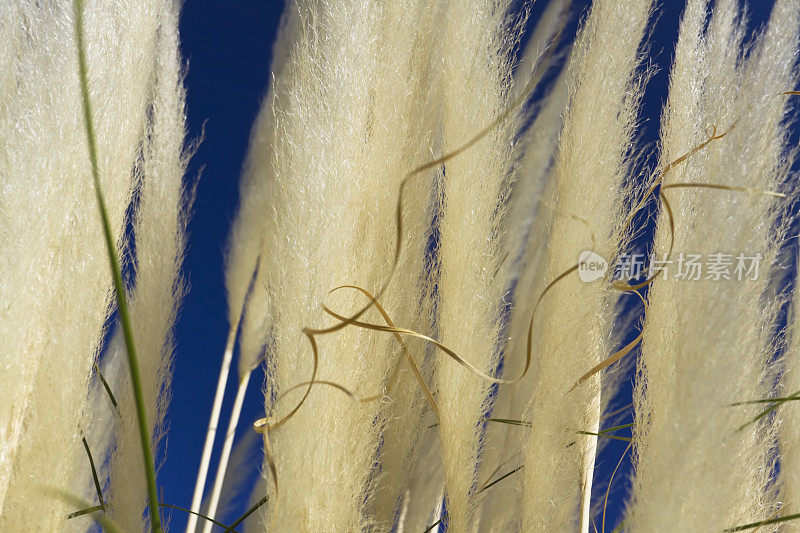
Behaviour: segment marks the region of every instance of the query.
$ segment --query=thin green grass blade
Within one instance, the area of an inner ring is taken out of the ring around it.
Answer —
[[[758,404],[773,403],[780,403],[800,400],[800,396],[794,396],[785,397],[769,398],[765,399],[753,400],[738,402],[730,404],[732,406],[737,406]]]
[[[236,530],[232,529],[240,524],[258,509],[268,501],[268,496],[265,496],[255,504],[249,509],[226,529],[225,533],[229,533]]]
[[[762,418],[770,414],[770,413],[788,400],[775,401],[776,402],[763,410],[755,417],[749,421],[741,425],[738,429],[740,431],[744,429],[751,424],[755,423]]]
[[[577,431],[576,433],[584,435],[596,436],[601,437],[617,440],[628,442],[631,442],[632,439],[628,437],[621,437],[614,435],[599,433],[584,431]]]
[[[87,454],[91,469],[93,479],[101,510],[105,510],[105,504],[102,493],[101,485],[97,473],[95,464],[87,441],[86,440],[85,436],[82,435],[82,439],[83,445]]]
[[[162,531],[157,493],[155,470],[150,442],[140,375],[129,314],[127,306],[121,272],[100,182],[98,164],[96,141],[90,101],[84,37],[83,12],[84,0],[73,0],[73,5],[77,45],[80,85],[88,147],[95,192],[101,217],[105,241],[117,299],[119,319],[122,326],[135,401],[147,486],[152,532],[158,533]]]
[[[800,400],[800,391],[798,391],[787,397],[768,399],[763,399],[738,402],[730,405],[735,406],[764,403],[773,403],[771,405],[760,412],[756,417],[742,425],[737,429],[740,431],[744,429],[751,424],[756,422],[769,414],[778,407],[784,403],[791,401]]]
[[[443,519],[441,518],[435,522],[427,527],[424,531],[423,533],[429,533],[433,528],[437,526],[441,523]]]
[[[99,511],[103,511],[103,507],[99,505],[80,510],[72,513],[67,516],[67,520],[81,516],[91,513]]]
[[[800,513],[796,514],[790,515],[785,516],[762,521],[734,527],[730,528],[724,530],[725,533],[742,531],[757,528],[765,525],[769,525],[788,521],[793,520],[800,518]]]
[[[186,512],[192,514],[209,521],[218,526],[225,528],[225,532],[239,533],[233,528],[241,522],[234,523],[230,527],[205,515],[187,509],[179,506],[159,502],[160,507],[174,509]],[[95,512],[104,512],[104,507],[99,505],[90,507],[74,512],[67,516],[67,520]]]
[[[94,369],[97,374],[101,380],[102,384],[114,408],[115,412],[119,415],[121,415],[117,401],[112,391],[110,386],[104,377],[98,365],[95,362]]]
[[[531,427],[531,423],[521,420],[510,419],[494,418],[488,418],[487,421],[491,422],[508,424],[513,425],[520,426]]]
[[[44,491],[64,500],[78,507],[82,507],[82,509],[68,515],[67,519],[74,518],[80,516],[91,514],[91,518],[100,526],[105,533],[122,533],[121,529],[105,514],[100,506],[87,507],[87,502],[75,496],[64,491],[43,488]]]
[[[207,516],[200,513],[196,512],[190,510],[179,506],[162,503],[158,503],[161,507],[179,510],[187,513],[195,515],[225,529],[226,532],[231,531],[234,533],[239,533],[234,529],[232,529],[232,526],[228,526]]]
[[[514,419],[494,418],[487,418],[486,421],[489,422],[500,423],[518,426],[531,427],[531,423],[521,420]],[[434,423],[426,427],[429,429],[438,427],[439,423]]]
[[[626,424],[609,428],[600,431],[599,433],[601,434],[605,434],[623,429],[632,428],[636,424],[632,423],[628,423],[630,424]]]
[[[605,437],[620,440],[630,441],[630,438],[608,435],[608,433],[619,430],[633,427],[635,423],[630,423],[601,430],[599,433],[596,433],[581,431],[576,432],[581,434]],[[487,422],[501,423],[518,426],[530,427],[531,423],[522,420],[497,418],[487,418]],[[427,427],[430,428],[437,427],[439,424],[434,424]]]
[[[507,478],[519,471],[525,466],[521,464],[519,467],[515,468],[494,480],[478,490],[476,494],[480,494],[491,487]],[[423,533],[428,533],[435,527],[441,523],[443,519],[441,518],[435,522],[431,524],[425,529]]]
[[[522,465],[510,471],[496,479],[479,490],[478,490],[477,494],[481,493],[503,480],[507,478],[517,472],[521,470],[525,465]]]

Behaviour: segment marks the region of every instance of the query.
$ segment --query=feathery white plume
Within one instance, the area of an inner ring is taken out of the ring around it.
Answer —
[[[269,339],[267,411],[275,420],[288,413],[303,394],[304,387],[285,396],[276,406],[272,390],[279,394],[311,377],[313,359],[310,345],[298,326],[331,324],[322,311],[323,302],[345,315],[367,303],[363,295],[353,290],[328,291],[344,284],[356,284],[375,294],[392,268],[396,227],[393,215],[400,184],[406,173],[428,159],[418,125],[427,118],[417,110],[413,96],[420,72],[414,62],[414,24],[424,6],[374,5],[347,1],[291,3],[287,6],[302,23],[284,71],[286,92],[277,109],[273,156],[275,186],[267,238],[261,260],[267,286],[268,317],[272,325]],[[319,383],[312,388],[303,406],[282,426],[269,433],[277,470],[278,490],[270,486],[270,519],[276,529],[309,529],[360,530],[372,521],[363,512],[371,504],[384,401],[358,402],[332,387]],[[402,353],[393,335],[351,327],[317,338],[320,362],[316,378],[343,385],[362,398],[380,393]],[[395,323],[420,330],[426,318],[415,315],[422,297],[422,276],[430,177],[419,174],[406,190],[402,255],[392,282],[380,301]],[[382,320],[372,311],[363,317],[369,321]],[[420,288],[406,282],[414,279]]]
[[[707,269],[699,280],[676,279],[674,270],[654,281],[649,299],[635,400],[637,469],[630,517],[625,525],[635,530],[662,531],[668,523],[670,530],[708,531],[772,518],[776,509],[771,482],[774,427],[764,420],[747,425],[764,406],[730,404],[767,397],[771,393],[765,377],[775,353],[774,336],[780,302],[770,295],[770,275],[779,245],[786,238],[786,224],[780,219],[786,200],[754,191],[777,191],[787,180],[787,167],[782,160],[787,132],[782,124],[787,98],[775,96],[795,83],[800,6],[795,2],[778,0],[769,23],[747,56],[743,56],[744,23],[736,1],[717,1],[707,32],[703,34],[706,6],[704,1],[692,1],[683,20],[663,128],[663,164],[673,161],[706,139],[711,123],[725,136],[710,144],[664,178],[664,183],[689,182],[752,189],[742,190],[673,189],[667,190],[675,220],[674,268],[682,261],[685,274],[691,254],[699,254],[707,264],[716,260],[730,265],[730,279],[719,278]],[[656,242],[657,251],[669,245],[669,228],[662,212]]]
[[[501,327],[502,295],[505,289],[501,283],[495,285],[495,274],[502,260],[500,225],[512,170],[514,134],[519,130],[518,110],[514,112],[469,149],[446,162],[443,180],[439,254],[440,276],[438,287],[437,322],[441,342],[484,373],[493,373],[498,363]],[[468,9],[452,3],[446,11],[440,39],[443,53],[442,114],[443,149],[445,153],[457,149],[503,113],[511,102],[507,89],[511,80],[511,33],[505,28],[508,3],[501,1],[475,0]],[[464,532],[473,521],[475,485],[483,431],[482,422],[489,408],[491,383],[473,374],[443,354],[438,354],[435,380],[441,417],[439,431],[441,439],[448,527]]]
[[[187,162],[184,146],[185,132],[184,93],[178,42],[178,15],[176,5],[166,0],[158,6],[158,36],[155,46],[155,68],[149,104],[151,111],[144,141],[139,202],[134,216],[133,229],[136,243],[135,258],[135,283],[129,305],[148,422],[151,427],[147,428],[156,449],[163,432],[162,423],[169,399],[173,345],[172,328],[184,290],[180,269],[185,247],[184,225],[188,206],[183,183]],[[112,519],[127,531],[141,530],[147,497],[145,473],[142,467],[137,416],[129,379],[124,379],[125,387],[117,392],[121,422],[116,435],[116,446],[111,459],[111,492],[109,496],[109,511]]]
[[[23,532],[34,523],[39,530],[56,530],[71,509],[58,496],[70,490],[75,468],[85,468],[87,463],[73,464],[73,451],[81,446],[79,430],[92,364],[99,349],[110,304],[111,277],[90,170],[80,93],[72,9],[69,3],[36,3],[20,2],[0,10],[5,51],[0,118],[0,291],[0,335],[3,339],[0,426],[0,529]],[[134,184],[134,164],[144,127],[156,29],[156,10],[151,3],[98,1],[88,5],[85,16],[89,86],[93,98],[101,182],[115,239],[119,242],[125,213]]]
[[[553,171],[552,221],[547,240],[545,280],[549,284],[578,261],[580,253],[589,249],[610,262],[623,245],[625,236],[620,223],[639,100],[641,96],[640,47],[652,6],[649,0],[622,2],[595,1],[573,48],[568,77],[569,97]],[[574,272],[551,287],[538,309],[534,343],[536,385],[526,410],[526,419],[531,423],[523,453],[525,467],[520,473],[523,485],[522,530],[567,529],[573,527],[578,514],[582,531],[587,531],[596,437],[578,435],[576,431],[597,431],[600,415],[600,384],[598,374],[569,392],[578,379],[611,353],[609,340],[614,293],[604,279],[585,284]]]

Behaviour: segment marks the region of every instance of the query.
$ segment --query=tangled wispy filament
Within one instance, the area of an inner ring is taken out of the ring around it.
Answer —
[[[527,348],[523,370],[518,377],[510,379],[498,378],[481,371],[454,351],[430,336],[408,329],[395,326],[389,315],[379,303],[380,296],[392,277],[402,245],[402,193],[406,180],[402,182],[396,213],[397,241],[394,263],[386,282],[375,296],[360,286],[346,285],[333,288],[330,293],[347,288],[359,291],[369,299],[369,303],[349,317],[339,314],[323,304],[323,311],[339,321],[335,325],[320,329],[304,328],[303,332],[308,338],[312,348],[313,362],[311,379],[297,384],[284,391],[277,401],[290,392],[306,386],[306,391],[296,406],[286,415],[275,421],[264,418],[254,421],[254,428],[262,433],[276,429],[286,423],[303,404],[311,389],[316,384],[331,386],[360,402],[376,401],[393,386],[400,365],[395,366],[388,384],[383,392],[365,397],[359,397],[343,385],[315,379],[318,366],[319,352],[315,337],[336,332],[348,326],[393,333],[400,344],[438,420],[438,407],[421,373],[402,336],[410,336],[430,343],[473,374],[494,384],[513,384],[524,378],[529,369],[532,358],[532,337],[537,308],[550,289],[579,268],[578,264],[573,265],[547,284],[538,297],[529,322]],[[668,215],[671,238],[668,256],[672,253],[672,241],[674,237],[674,221],[671,209],[663,191],[670,188],[685,187],[696,187],[755,193],[785,198],[783,193],[754,189],[711,184],[687,183],[675,183],[660,186],[659,199],[663,202]],[[648,192],[648,196],[654,192],[668,172],[713,141],[723,138],[729,131],[716,136],[716,127],[711,124],[712,132],[708,134],[708,139],[668,165],[661,171],[655,183]],[[579,379],[572,389],[596,373],[617,361],[633,350],[641,339],[641,334],[633,341],[610,356]],[[646,306],[645,300],[637,291],[653,282],[661,271],[641,283],[633,286],[618,280],[612,282],[612,287],[624,292],[635,292]],[[474,139],[454,152],[416,169],[407,176],[406,181],[420,172],[457,155],[478,141]],[[373,306],[381,313],[387,325],[374,324],[357,320]],[[644,208],[646,197],[631,214],[628,224],[630,224],[636,212]],[[483,137],[494,124],[478,134]],[[499,118],[507,116],[507,112]]]
[[[532,360],[533,334],[537,308],[550,289],[578,269],[578,264],[571,266],[546,285],[537,298],[528,325],[524,367],[519,376],[511,379],[499,378],[481,371],[454,351],[430,336],[409,329],[396,326],[379,300],[395,273],[403,243],[403,198],[405,189],[410,180],[425,171],[440,165],[470,148],[504,120],[527,99],[534,86],[537,78],[533,75],[526,88],[513,104],[494,121],[466,143],[454,151],[418,167],[407,174],[401,183],[395,212],[396,228],[396,241],[392,266],[385,282],[374,295],[364,288],[354,285],[342,285],[331,290],[328,294],[344,289],[351,289],[361,292],[369,301],[350,317],[337,313],[324,304],[322,311],[339,321],[332,326],[317,329],[306,327],[302,330],[311,345],[313,359],[312,372],[309,380],[299,383],[280,393],[273,407],[290,392],[305,388],[303,396],[287,414],[276,420],[268,416],[253,423],[254,430],[264,434],[265,453],[277,495],[278,479],[268,436],[269,431],[276,429],[288,422],[302,406],[315,385],[330,386],[358,402],[377,401],[392,389],[399,374],[401,359],[395,363],[391,376],[381,392],[361,397],[342,384],[316,379],[319,361],[319,350],[315,337],[337,332],[349,326],[375,331],[392,333],[400,344],[404,355],[438,422],[440,418],[438,405],[403,337],[408,336],[428,342],[472,374],[494,384],[511,384],[519,382],[527,375]],[[662,184],[668,173],[714,141],[722,139],[737,125],[735,121],[730,128],[718,135],[716,125],[709,125],[706,132],[707,139],[664,167],[642,199],[630,213],[624,227],[629,228],[638,212],[642,210],[651,195],[658,189],[658,200],[663,206],[667,217],[670,237],[667,258],[672,255],[674,243],[674,216],[664,191],[673,188],[702,188],[751,193],[784,198],[785,193],[725,185],[683,182]],[[644,336],[641,331],[636,338],[606,358],[579,378],[568,392],[573,390],[594,375],[617,362],[636,348]],[[660,274],[660,269],[646,280],[635,285],[619,280],[611,280],[612,272],[607,273],[604,280],[620,292],[634,292],[647,310],[647,300],[637,291],[650,285]],[[370,323],[359,320],[373,306],[382,316],[387,325]],[[780,95],[800,95],[799,91],[786,91]]]

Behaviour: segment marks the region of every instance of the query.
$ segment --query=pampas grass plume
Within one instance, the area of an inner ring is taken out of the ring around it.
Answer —
[[[253,487],[248,512],[229,526],[242,531],[604,531],[607,494],[624,508],[623,531],[737,531],[767,526],[792,528],[800,519],[800,421],[794,395],[800,393],[800,325],[796,267],[797,191],[795,133],[800,3],[776,0],[765,27],[749,31],[746,10],[738,0],[687,0],[682,16],[657,141],[652,150],[641,145],[642,101],[652,74],[650,43],[658,8],[651,0],[550,1],[545,7],[502,0],[388,2],[357,0],[287,0],[273,48],[269,81],[251,133],[225,256],[224,282],[229,326],[191,505],[188,510],[187,533],[224,524],[246,490]],[[96,0],[75,12],[65,2],[17,0],[0,4],[0,529],[6,531],[160,530],[154,467],[161,462],[176,340],[172,332],[187,286],[181,272],[193,190],[184,176],[194,147],[188,142],[178,19],[180,3],[169,0]],[[643,248],[669,252],[672,270],[693,254],[759,257],[760,274],[744,279],[679,279],[667,273],[643,282],[635,296],[613,269],[623,256]],[[605,437],[631,441],[630,489],[613,492],[595,473]],[[607,260],[609,272],[591,283],[580,278],[579,255],[587,250]],[[218,430],[232,363],[238,386],[223,438]],[[631,378],[633,412],[606,413]],[[263,419],[239,424],[246,403],[263,405]],[[606,420],[633,415],[633,423],[603,430]],[[642,334],[623,351],[616,344],[639,327]],[[260,395],[248,395],[248,385],[264,371]],[[98,215],[98,203],[107,205],[108,225]],[[108,331],[118,301],[119,325]],[[608,433],[630,427],[631,439]]]

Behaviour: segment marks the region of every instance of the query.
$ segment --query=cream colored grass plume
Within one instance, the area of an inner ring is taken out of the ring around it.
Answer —
[[[243,305],[238,372],[240,380],[255,367],[264,354],[264,345],[270,328],[265,279],[268,275],[260,261],[261,256],[268,251],[269,241],[267,237],[275,231],[271,225],[274,219],[270,213],[275,186],[273,149],[276,119],[275,112],[285,104],[286,82],[284,72],[292,42],[297,36],[299,20],[296,10],[286,9],[282,17],[275,44],[272,49],[273,60],[271,68],[272,80],[253,129],[242,182],[240,186],[240,207],[230,235],[226,266],[226,285],[229,295],[229,304],[230,319],[232,324],[239,320],[233,313],[240,312]]]
[[[771,518],[776,514],[770,455],[775,442],[774,427],[763,421],[738,429],[762,409],[763,405],[729,406],[733,403],[770,396],[765,375],[775,351],[774,336],[780,301],[769,297],[771,268],[778,248],[786,236],[786,226],[779,217],[788,200],[760,194],[726,190],[672,189],[668,191],[675,217],[675,258],[683,254],[733,254],[732,280],[674,280],[674,271],[653,283],[646,321],[636,394],[636,476],[627,528],[636,531],[710,531]],[[716,2],[708,31],[703,35],[706,3],[693,0],[683,20],[662,131],[662,162],[670,162],[706,139],[707,124],[716,124],[718,133],[729,131],[666,178],[665,182],[703,183],[775,191],[787,180],[787,168],[783,161],[787,131],[781,123],[788,99],[774,96],[795,84],[800,6],[796,2],[780,0],[775,5],[769,23],[744,60],[741,55],[744,22],[737,1]],[[733,275],[737,254],[762,257],[757,278],[738,281]],[[662,212],[655,247],[662,250],[669,244],[668,223]]]
[[[266,303],[272,326],[268,352],[269,386],[265,396],[267,413],[274,421],[286,415],[302,397],[304,388],[284,395],[289,388],[312,377],[312,347],[299,328],[335,323],[321,310],[324,303],[342,314],[353,312],[368,302],[362,294],[349,288],[329,294],[337,285],[356,284],[375,294],[390,274],[395,243],[394,211],[401,182],[407,172],[430,158],[426,141],[419,136],[420,124],[430,118],[420,112],[414,92],[424,68],[414,64],[414,42],[425,3],[411,7],[397,3],[369,4],[360,1],[288,3],[287,9],[294,10],[302,24],[283,74],[286,79],[285,98],[276,112],[273,160],[275,191],[269,213],[274,230],[267,235],[262,261],[267,287]],[[278,485],[270,484],[269,522],[277,530],[325,531],[360,531],[375,521],[364,512],[372,503],[384,406],[395,399],[390,387],[379,401],[357,402],[330,385],[318,384],[312,387],[306,401],[284,425],[267,433],[274,454]],[[381,393],[402,353],[393,335],[350,327],[318,338],[319,364],[317,378],[345,386],[360,398]],[[428,317],[417,315],[422,295],[423,258],[431,176],[418,175],[406,190],[402,255],[393,280],[380,300],[395,323],[424,331]],[[381,315],[371,311],[362,318],[381,324]],[[388,530],[392,524],[375,524]],[[276,405],[273,390],[281,399]]]
[[[507,209],[503,221],[503,241],[504,253],[510,254],[503,261],[499,282],[507,284],[519,278],[526,262],[524,254],[539,246],[528,247],[531,230],[536,230],[534,221],[541,211],[555,146],[560,130],[566,90],[564,71],[560,64],[561,72],[547,95],[533,110],[536,118],[525,133],[519,149],[519,161],[516,167]],[[571,2],[555,1],[550,3],[538,21],[529,42],[522,52],[514,73],[513,90],[516,95],[521,95],[526,89],[531,92],[530,84],[535,82],[535,88],[546,74],[552,71],[554,64],[561,62],[562,54],[558,52],[559,43],[567,38],[563,35],[565,22],[569,20]]]
[[[592,506],[597,437],[607,393],[616,385],[602,372],[580,379],[618,348],[611,332],[630,317],[614,312],[621,293],[611,276],[586,284],[572,271],[582,251],[592,250],[611,264],[631,247],[630,211],[662,176],[660,209],[653,246],[658,255],[674,246],[667,270],[650,285],[634,394],[634,472],[624,527],[626,531],[715,531],[800,512],[800,419],[795,401],[750,424],[765,405],[748,401],[790,395],[800,390],[800,323],[797,293],[781,292],[782,257],[798,192],[791,191],[790,98],[780,94],[797,86],[800,2],[776,0],[769,22],[750,42],[740,0],[688,0],[681,23],[660,131],[660,167],[637,176],[637,131],[641,97],[650,72],[644,62],[653,0],[593,0],[570,47],[557,46],[569,14],[567,0],[550,1],[525,50],[517,51],[529,5],[505,0],[386,2],[355,0],[288,0],[273,50],[272,77],[252,132],[225,264],[228,334],[191,508],[201,508],[237,334],[239,338],[238,386],[205,514],[212,517],[255,467],[263,474],[250,501],[269,500],[240,530],[422,532],[447,513],[447,531],[591,531]],[[101,183],[116,247],[130,282],[130,312],[149,427],[142,436],[121,341],[115,337],[99,361],[115,302],[88,154],[71,3],[20,0],[0,3],[0,499],[0,531],[83,531],[104,515],[126,531],[147,530],[148,485],[139,445],[162,438],[174,341],[172,329],[185,288],[180,272],[191,193],[183,180],[188,158],[177,3],[172,0],[96,0],[85,4],[86,53]],[[234,437],[252,372],[264,364],[264,437],[251,432],[234,452]],[[493,375],[503,354],[502,379],[517,378],[531,349],[531,372],[519,382],[495,386],[429,342],[376,329],[391,324],[434,338],[479,370]],[[102,512],[67,520],[77,497],[98,503],[81,436],[86,435],[103,491]],[[534,105],[516,105],[547,72],[554,80]],[[698,280],[675,279],[695,253],[706,268]],[[781,305],[791,296],[795,305],[782,358]],[[102,368],[120,409],[114,410],[94,365]],[[372,294],[380,300],[347,326],[340,319],[365,308]],[[707,279],[715,259],[733,279]],[[247,456],[261,438],[266,453],[255,466]],[[483,486],[518,467],[513,477],[484,491]],[[190,515],[186,531],[195,533],[198,517]],[[658,172],[686,154],[667,174]]]
[[[437,322],[440,341],[483,372],[492,373],[497,366],[500,347],[502,295],[507,288],[493,279],[502,259],[500,224],[511,177],[514,135],[519,129],[518,109],[469,149],[446,162],[443,180],[439,254],[440,276],[438,287]],[[476,0],[467,7],[456,2],[448,4],[439,37],[443,51],[442,114],[443,149],[446,153],[459,147],[507,109],[513,96],[507,88],[511,86],[513,34],[507,27],[508,2]],[[456,531],[466,531],[473,524],[477,469],[482,440],[482,421],[489,407],[490,382],[470,372],[443,354],[437,356],[435,383],[441,416],[439,428],[444,466],[445,496],[449,527]]]
[[[409,505],[412,498],[425,500],[428,505],[436,504],[425,492],[409,494],[412,475],[423,478],[434,475],[429,463],[416,464],[424,443],[425,432],[435,435],[435,431],[428,427],[437,421],[420,384],[406,357],[398,354],[396,340],[388,337],[389,344],[382,348],[390,353],[392,358],[400,357],[397,376],[389,390],[380,416],[384,427],[381,437],[378,457],[380,473],[374,481],[374,496],[367,511],[376,523],[378,530],[389,530],[404,506]],[[408,33],[405,43],[394,52],[406,62],[403,67],[408,73],[406,92],[401,122],[395,125],[403,135],[403,145],[398,146],[404,156],[401,160],[407,172],[416,164],[428,162],[441,152],[441,138],[439,134],[441,110],[438,105],[438,92],[441,83],[440,72],[437,72],[439,20],[445,5],[435,1],[421,1],[416,4],[412,19],[395,12],[386,20],[403,20],[404,28],[398,31]],[[394,287],[389,296],[398,316],[392,318],[397,325],[410,324],[412,329],[432,336],[432,318],[435,303],[434,289],[437,273],[431,259],[424,260],[433,224],[435,196],[432,186],[434,180],[441,177],[441,169],[416,175],[410,183],[405,199],[403,221],[405,249],[393,278]],[[431,346],[416,339],[405,338],[409,356],[413,358],[428,386],[432,383],[435,353]],[[435,445],[435,460],[440,461],[438,445]],[[406,9],[398,4],[392,11]]]
[[[548,283],[577,263],[578,255],[589,248],[610,261],[626,241],[620,222],[639,100],[641,96],[640,47],[652,6],[649,1],[616,2],[596,1],[576,40],[568,68],[569,98],[554,165],[553,218],[547,242],[546,279]],[[612,352],[609,340],[615,295],[605,281],[584,284],[574,273],[552,287],[539,308],[534,344],[536,386],[525,415],[531,426],[523,452],[521,525],[523,531],[565,530],[577,526],[576,517],[580,516],[581,531],[587,531],[596,437],[576,435],[576,431],[598,431],[600,412],[600,384],[598,375],[568,392],[580,377]]]
[[[70,489],[76,468],[85,468],[88,463],[73,464],[73,450],[81,446],[79,431],[92,363],[100,347],[111,299],[108,260],[93,190],[82,111],[71,4],[59,2],[17,2],[0,10],[4,46],[0,122],[0,291],[0,335],[3,340],[1,387],[4,397],[0,411],[0,529],[13,531],[57,529],[71,508],[53,495]],[[98,141],[100,176],[113,229],[119,242],[125,212],[134,186],[134,165],[144,128],[157,22],[155,5],[139,2],[92,2],[86,13],[88,67]]]
[[[520,234],[512,244],[524,243],[523,252],[516,260],[519,264],[517,282],[514,292],[509,327],[509,336],[505,344],[503,371],[506,376],[518,376],[523,371],[528,339],[528,328],[536,297],[546,287],[542,270],[547,230],[554,209],[545,202],[552,185],[551,164],[562,123],[561,116],[565,106],[567,91],[564,69],[559,76],[526,136],[524,154],[517,171],[518,177],[514,188],[524,186],[517,199],[520,218],[515,219],[507,215],[508,231]],[[527,433],[518,426],[504,423],[490,423],[486,429],[486,445],[479,478],[479,485],[489,482],[519,466],[522,461],[521,450]],[[510,531],[519,519],[516,513],[508,513],[511,502],[518,502],[521,495],[519,484],[520,477],[516,476],[484,493],[485,500],[481,503],[481,528],[490,531]],[[491,416],[498,419],[519,420],[523,417],[524,406],[536,381],[533,372],[519,382],[501,386]],[[528,217],[522,217],[522,202],[527,205]],[[514,209],[512,200],[510,212]]]
[[[794,400],[778,407],[779,427],[780,471],[779,475],[780,487],[780,500],[782,504],[782,510],[781,515],[788,515],[800,513],[800,418]],[[790,342],[783,362],[785,367],[778,396],[787,397],[796,394],[800,387],[800,297],[796,288],[793,297],[789,326]],[[786,524],[786,531],[792,531],[797,529],[797,522]]]
[[[184,228],[187,214],[187,201],[183,181],[188,155],[184,150],[185,125],[184,96],[178,41],[178,13],[175,3],[168,1],[159,4],[159,25],[154,57],[155,69],[149,104],[151,111],[143,147],[142,180],[139,190],[140,196],[133,227],[136,241],[135,262],[135,286],[132,292],[129,307],[133,326],[148,421],[153,442],[157,445],[163,435],[163,420],[170,397],[169,390],[173,345],[172,328],[184,290],[180,270],[185,244]],[[122,421],[116,435],[116,445],[111,461],[110,515],[118,525],[128,531],[141,529],[147,498],[145,473],[142,467],[134,400],[128,379],[124,379],[125,388],[117,393]]]
[[[551,167],[566,100],[565,68],[561,71],[536,112],[536,117],[522,138],[519,161],[514,171],[515,177],[503,222],[504,259],[495,281],[505,287],[516,284],[512,297],[507,338],[504,342],[503,374],[507,377],[519,376],[523,370],[526,356],[527,330],[536,294],[543,289],[541,266],[543,244],[551,210],[544,204],[550,184]],[[567,19],[569,2],[552,2],[537,22],[533,36],[523,52],[515,74],[514,84],[515,92],[521,94],[532,75],[540,78],[556,57],[557,39],[565,39],[562,25]],[[488,423],[477,480],[479,489],[520,466],[522,459],[520,452],[525,433],[516,424]],[[480,530],[485,531],[509,531],[515,526],[518,516],[507,511],[518,502],[520,493],[516,477],[507,480],[478,495]],[[522,418],[524,404],[531,391],[534,376],[530,374],[519,383],[500,385],[491,412],[491,418],[517,420]]]

